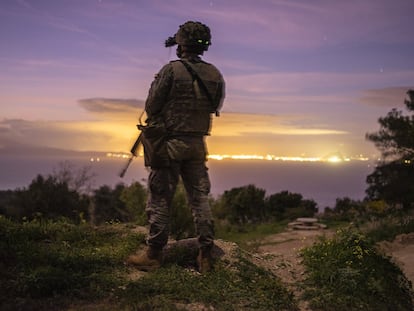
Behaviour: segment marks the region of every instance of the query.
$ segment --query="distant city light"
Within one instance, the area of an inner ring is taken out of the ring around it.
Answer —
[[[343,161],[340,157],[336,156],[332,156],[328,158],[327,161],[328,162],[334,163],[338,163]]]
[[[129,154],[123,153],[107,153],[106,156],[112,158],[129,158],[130,156]]]
[[[283,161],[306,162],[326,162],[335,163],[348,162],[352,160],[364,161],[368,161],[370,159],[361,155],[352,158],[342,157],[334,155],[327,158],[315,157],[303,157],[305,156],[295,157],[282,156],[268,155],[270,154],[264,156],[260,155],[227,155],[213,154],[208,156],[209,159],[220,160],[230,159],[235,160],[255,160],[278,161]]]
[[[224,160],[256,160],[271,161],[275,161],[308,162],[320,162],[339,163],[353,161],[368,161],[370,158],[360,155],[351,158],[334,155],[327,157],[309,157],[301,156],[291,157],[287,156],[265,155],[233,154],[235,155],[225,154],[208,154],[208,159],[221,161]],[[131,155],[127,153],[107,153],[106,156],[112,158],[129,158]],[[144,156],[141,152],[138,156]]]

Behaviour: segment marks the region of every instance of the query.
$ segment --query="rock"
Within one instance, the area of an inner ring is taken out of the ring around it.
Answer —
[[[318,219],[316,218],[311,218],[304,217],[300,218],[297,218],[296,220],[297,222],[306,223],[312,224],[313,223],[317,223],[318,221]]]
[[[297,218],[295,222],[290,222],[288,225],[289,228],[297,230],[313,230],[326,229],[327,227],[326,225],[318,223],[318,219],[317,218],[313,218],[301,217],[302,218]]]

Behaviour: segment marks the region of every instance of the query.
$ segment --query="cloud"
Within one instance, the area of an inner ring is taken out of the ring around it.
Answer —
[[[31,121],[19,119],[5,119],[0,122],[0,144],[5,148],[14,144],[81,151],[91,150],[96,151],[123,151],[127,152],[138,134],[136,127],[138,115],[137,111],[142,102],[137,100],[129,100],[93,98],[80,100],[80,105],[95,116],[95,120],[83,121],[58,121],[54,120],[46,121]],[[280,142],[282,137],[295,137],[295,141],[302,140],[306,137],[313,136],[312,141],[326,140],[326,137],[347,136],[348,132],[326,126],[317,127],[316,123],[312,126],[312,117],[305,115],[273,115],[230,113],[225,113],[220,117],[213,120],[213,137],[222,143],[213,145],[213,153],[220,153],[224,149],[229,149],[234,142],[248,140],[255,136],[255,141],[263,141],[263,137],[277,137]],[[247,152],[253,153],[253,143],[249,146],[245,146]],[[288,149],[289,139],[284,139],[283,148]],[[264,143],[264,149],[269,145]],[[214,151],[214,145],[218,148]]]
[[[238,136],[261,135],[267,135],[271,134],[275,135],[302,136],[335,135],[340,135],[347,134],[346,131],[325,127],[320,128],[313,126],[305,126],[306,122],[308,125],[312,122],[306,119],[312,119],[312,116],[298,115],[272,115],[252,114],[230,113],[223,113],[222,117],[213,119],[213,129],[214,135],[221,136]]]
[[[65,149],[66,150],[84,151],[91,150],[95,151],[128,150],[128,149],[138,134],[134,121],[116,120],[72,121],[33,121],[13,119],[7,119],[0,122],[0,127],[6,130],[0,131],[0,144],[6,145],[10,146],[15,143],[21,145]]]
[[[110,113],[114,113],[118,114],[119,113],[123,114],[130,113],[137,113],[138,109],[144,108],[145,103],[143,100],[133,99],[121,99],[99,98],[90,98],[86,99],[81,99],[77,102],[86,110],[93,113],[101,113],[105,114]]]
[[[406,96],[408,90],[414,87],[388,87],[390,88],[376,89],[372,89],[363,91],[360,101],[365,104],[373,106],[385,107],[396,108],[403,107]]]

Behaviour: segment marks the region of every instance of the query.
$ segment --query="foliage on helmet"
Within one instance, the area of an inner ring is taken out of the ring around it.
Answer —
[[[176,44],[184,46],[195,46],[202,47],[206,52],[211,42],[211,35],[209,27],[200,22],[188,21],[180,26],[177,32],[174,37],[169,37],[165,42],[166,47],[172,46]]]

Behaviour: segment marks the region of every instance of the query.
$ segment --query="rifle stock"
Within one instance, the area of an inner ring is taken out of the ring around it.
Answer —
[[[133,159],[137,156],[137,151],[142,139],[142,132],[141,132],[132,147],[130,151],[131,153],[131,155],[123,169],[121,171],[119,175],[122,179],[123,178],[130,165],[131,164]]]

